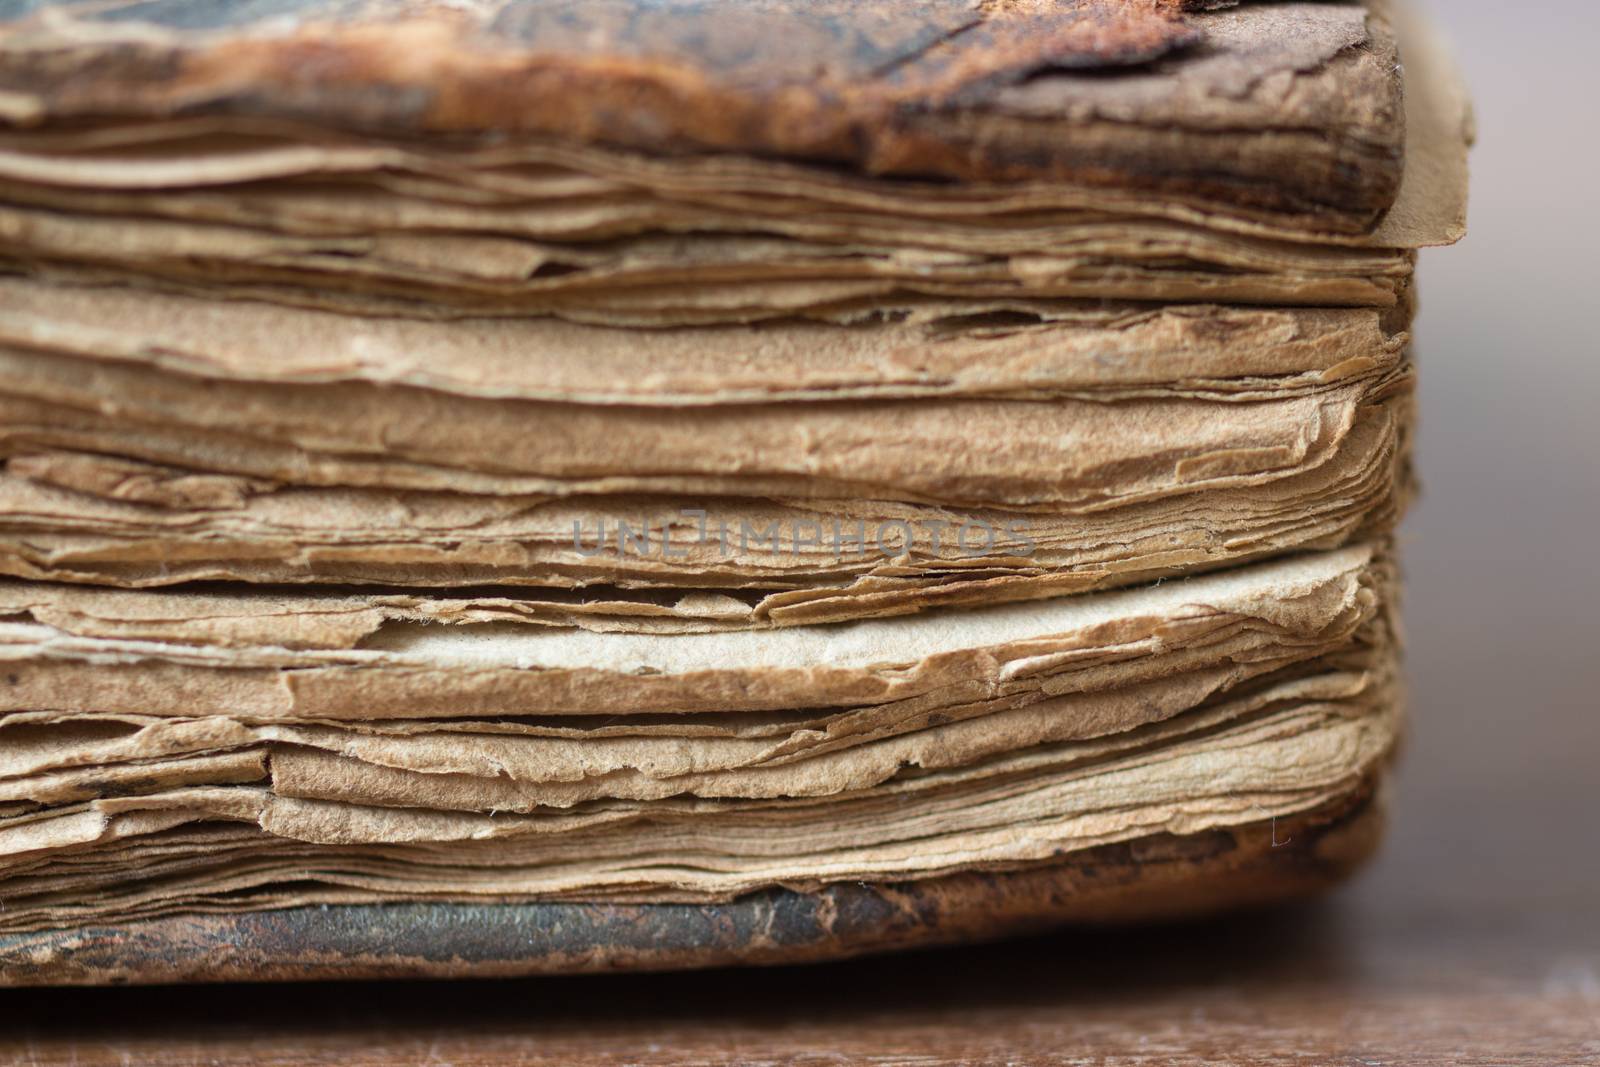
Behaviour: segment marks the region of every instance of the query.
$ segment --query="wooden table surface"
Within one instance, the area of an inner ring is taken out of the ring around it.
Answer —
[[[1592,278],[1592,189],[1600,149],[1574,136],[1567,111],[1536,102],[1593,98],[1597,4],[1556,0],[1557,20],[1519,18],[1503,0],[1455,0],[1432,4],[1461,44],[1481,108],[1471,238],[1459,248],[1423,255],[1421,458],[1428,494],[1406,527],[1413,724],[1384,853],[1357,882],[1313,904],[1197,925],[1126,932],[1069,931],[1025,941],[776,971],[457,983],[0,992],[0,1064],[234,1064],[879,1063],[1600,1064],[1600,629],[1590,614],[1600,606],[1600,358],[1595,357]]]

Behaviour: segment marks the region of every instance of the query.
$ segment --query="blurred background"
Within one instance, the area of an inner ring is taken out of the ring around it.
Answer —
[[[1459,57],[1475,102],[1480,139],[1473,154],[1469,236],[1457,247],[1423,251],[1419,269],[1422,309],[1417,332],[1422,424],[1418,448],[1425,495],[1403,529],[1413,724],[1385,854],[1354,894],[1363,907],[1388,909],[1404,899],[1434,907],[1472,907],[1474,895],[1515,887],[1561,911],[1574,900],[1600,901],[1600,544],[1600,303],[1596,290],[1597,207],[1594,168],[1600,160],[1585,114],[1600,92],[1600,5],[1574,0],[1521,4],[1492,0],[1424,0]],[[1600,929],[1571,931],[1590,951],[1600,947]]]

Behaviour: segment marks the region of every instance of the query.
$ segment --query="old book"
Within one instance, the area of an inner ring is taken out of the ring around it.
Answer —
[[[26,982],[475,973],[812,959],[1078,919],[1123,921],[1242,905],[1321,888],[1370,852],[1402,713],[1392,531],[1410,498],[1414,250],[1461,236],[1470,113],[1439,50],[1389,2],[1191,4],[1175,0],[671,0],[235,4],[32,1],[0,13],[0,981]],[[265,914],[293,939],[181,964],[187,948],[215,949]],[[540,932],[467,953],[459,940],[466,910]],[[421,924],[325,969],[383,915]],[[837,908],[863,909],[849,927],[772,917]],[[649,947],[625,932],[640,914],[667,916]],[[946,908],[940,923],[905,919],[907,900]]]

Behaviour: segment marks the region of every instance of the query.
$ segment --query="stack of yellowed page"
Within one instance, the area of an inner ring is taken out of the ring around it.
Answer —
[[[0,11],[0,513],[0,936],[340,904],[732,905],[752,894],[911,884],[1064,867],[1107,846],[1235,833],[1346,806],[1376,790],[1401,726],[1393,530],[1412,492],[1414,250],[1461,236],[1470,117],[1452,73],[1428,37],[1388,3],[1183,4],[1174,0],[671,0],[287,3],[45,1]]]

